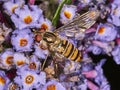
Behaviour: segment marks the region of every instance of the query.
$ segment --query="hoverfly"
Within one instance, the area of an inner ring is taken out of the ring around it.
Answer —
[[[89,11],[83,14],[78,16],[72,20],[72,21],[67,24],[66,24],[61,27],[57,29],[52,32],[51,31],[47,31],[42,34],[42,42],[47,44],[47,46],[50,52],[54,52],[59,54],[71,60],[78,62],[82,60],[82,56],[80,51],[79,53],[79,50],[71,43],[67,40],[63,39],[58,36],[58,33],[62,31],[68,31],[74,33],[74,35],[77,33],[83,32],[84,33],[86,29],[88,29],[94,24],[95,24],[96,21],[99,16],[100,12],[97,10],[92,10],[90,11]]]

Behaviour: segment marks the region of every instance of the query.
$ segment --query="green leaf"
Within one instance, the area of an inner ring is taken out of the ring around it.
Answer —
[[[59,5],[54,16],[52,20],[52,24],[55,26],[57,26],[57,22],[58,22],[61,10],[64,4],[71,4],[72,2],[72,0],[62,0],[62,1]]]

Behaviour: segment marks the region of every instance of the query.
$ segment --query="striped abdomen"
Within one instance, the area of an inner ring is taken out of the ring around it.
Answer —
[[[62,44],[61,47],[65,49],[63,50],[62,55],[71,60],[76,61],[81,61],[81,55],[78,49],[71,43],[66,40],[62,40]]]

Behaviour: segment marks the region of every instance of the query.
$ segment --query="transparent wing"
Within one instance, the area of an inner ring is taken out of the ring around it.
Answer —
[[[55,30],[54,32],[57,33],[64,31],[68,31],[76,33],[74,32],[81,32],[79,31],[83,32],[87,29],[89,29],[96,21],[96,20],[99,16],[100,12],[97,10],[92,11],[94,10],[90,11],[89,11],[83,14],[78,16],[72,20],[72,21],[67,24],[66,24],[63,26]]]

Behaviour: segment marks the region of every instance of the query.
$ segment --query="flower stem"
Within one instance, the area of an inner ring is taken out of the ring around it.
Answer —
[[[64,4],[69,4],[73,1],[71,0],[62,0],[62,1],[59,5],[54,16],[52,20],[52,24],[55,26],[56,26],[60,15],[60,12]]]

